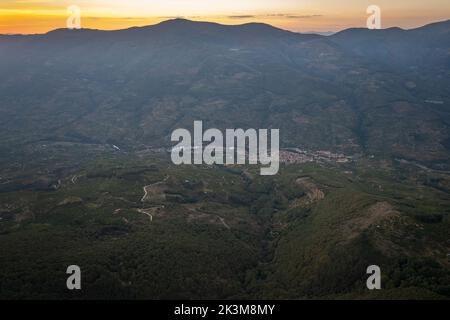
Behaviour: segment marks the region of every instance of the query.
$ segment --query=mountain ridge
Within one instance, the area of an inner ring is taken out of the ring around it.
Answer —
[[[332,36],[306,35],[275,29],[267,25],[249,24],[243,26],[227,26],[182,20],[172,20],[155,27],[109,31],[63,30],[40,36],[13,37],[0,42],[0,72],[5,76],[0,88],[3,101],[0,112],[5,124],[1,131],[5,138],[1,142],[4,146],[18,140],[24,145],[47,139],[61,141],[95,141],[138,149],[150,145],[164,148],[170,145],[170,132],[177,128],[191,126],[194,120],[203,119],[206,126],[220,128],[281,128],[281,147],[299,147],[316,150],[324,149],[353,154],[365,153],[442,164],[449,158],[450,116],[448,109],[450,87],[446,71],[450,65],[449,44],[445,32],[448,21],[412,32],[395,29],[350,31]],[[444,33],[435,35],[434,28],[442,29]],[[29,130],[23,131],[23,123],[29,123]]]
[[[171,19],[165,20],[155,24],[142,26],[133,26],[121,29],[106,30],[102,29],[86,28],[72,30],[65,28],[57,28],[43,33],[27,34],[0,34],[0,36],[34,36],[50,34],[54,32],[67,31],[87,31],[110,32],[117,32],[136,29],[141,30],[169,25],[182,24],[210,25],[213,25],[223,27],[236,28],[254,25],[283,31],[296,34],[315,34],[326,37],[332,36],[344,32],[354,30],[370,30],[362,27],[348,28],[334,32],[330,35],[322,35],[313,31],[309,32],[296,32],[276,27],[267,23],[257,22],[251,22],[247,23],[230,25],[207,21],[198,21],[180,18]],[[438,26],[445,24],[450,24],[450,19],[448,19],[429,23],[418,27],[406,29],[398,27],[392,27],[375,30],[370,31],[380,31],[394,29],[398,29],[404,31],[411,31]]]

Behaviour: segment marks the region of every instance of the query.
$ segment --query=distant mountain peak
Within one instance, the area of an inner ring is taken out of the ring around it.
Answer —
[[[197,27],[212,26],[229,29],[244,28],[248,28],[264,30],[279,30],[285,32],[289,32],[291,31],[284,30],[265,23],[257,22],[252,22],[241,24],[234,25],[230,25],[222,24],[214,22],[202,21],[191,20],[183,18],[174,18],[172,19],[166,20],[154,25],[147,26],[147,27],[168,26],[178,27],[183,26],[199,26]]]
[[[189,24],[193,25],[197,24],[202,23],[202,22],[183,18],[170,18],[172,19],[165,20],[155,25],[184,25]],[[213,22],[203,22],[204,23],[209,23],[213,24]]]

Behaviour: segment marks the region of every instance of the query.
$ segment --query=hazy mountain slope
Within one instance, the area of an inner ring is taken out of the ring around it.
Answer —
[[[417,29],[405,30],[398,28],[393,28],[382,30],[354,29],[348,29],[330,36],[330,39],[346,50],[362,56],[369,57],[374,60],[387,64],[391,67],[418,68],[434,68],[433,72],[442,72],[445,74],[445,70],[438,70],[444,68],[448,69],[450,66],[450,57],[448,51],[450,44],[450,20],[431,24]]]
[[[95,143],[114,143],[126,149],[139,148],[143,146],[168,146],[170,134],[175,128],[192,126],[193,120],[203,120],[207,127],[229,128],[240,127],[280,128],[282,146],[299,146],[314,149],[330,149],[353,153],[364,152],[441,163],[447,162],[449,149],[449,90],[447,42],[429,40],[428,33],[436,35],[435,27],[445,36],[447,22],[411,31],[393,29],[377,31],[349,30],[330,37],[292,33],[261,24],[229,26],[176,19],[153,26],[116,31],[83,30],[79,31],[57,30],[44,35],[28,36],[3,36],[0,40],[0,70],[5,80],[0,84],[1,144],[4,148],[18,144],[24,145],[40,140],[75,141]],[[420,64],[412,68],[394,68],[380,52],[401,61],[410,59],[412,47],[427,56],[431,49],[436,54],[431,59],[432,64]]]

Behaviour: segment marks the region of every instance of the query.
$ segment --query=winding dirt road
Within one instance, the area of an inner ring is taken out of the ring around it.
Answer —
[[[162,180],[157,182],[143,187],[144,194],[142,198],[141,197],[141,202],[144,202],[148,194],[147,188],[153,187],[158,185],[168,180],[169,176],[167,176]]]

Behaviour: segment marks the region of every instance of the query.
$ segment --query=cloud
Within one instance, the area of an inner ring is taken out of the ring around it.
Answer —
[[[186,17],[184,16],[161,16],[157,18],[164,19],[186,19]]]
[[[227,18],[234,19],[241,19],[262,18],[270,18],[277,17],[289,19],[307,19],[319,17],[323,16],[319,14],[305,15],[296,15],[284,13],[278,13],[276,14],[255,15],[233,15],[227,16]]]
[[[323,15],[315,14],[313,15],[285,15],[284,17],[291,19],[308,19],[313,18],[320,17]]]
[[[307,19],[312,18],[319,17],[323,16],[321,14],[303,15],[296,15],[284,13],[279,13],[275,14],[268,14],[263,16],[268,17],[282,17],[292,19]]]
[[[228,18],[233,19],[244,19],[255,18],[258,16],[252,15],[234,15],[230,16],[227,16]]]

